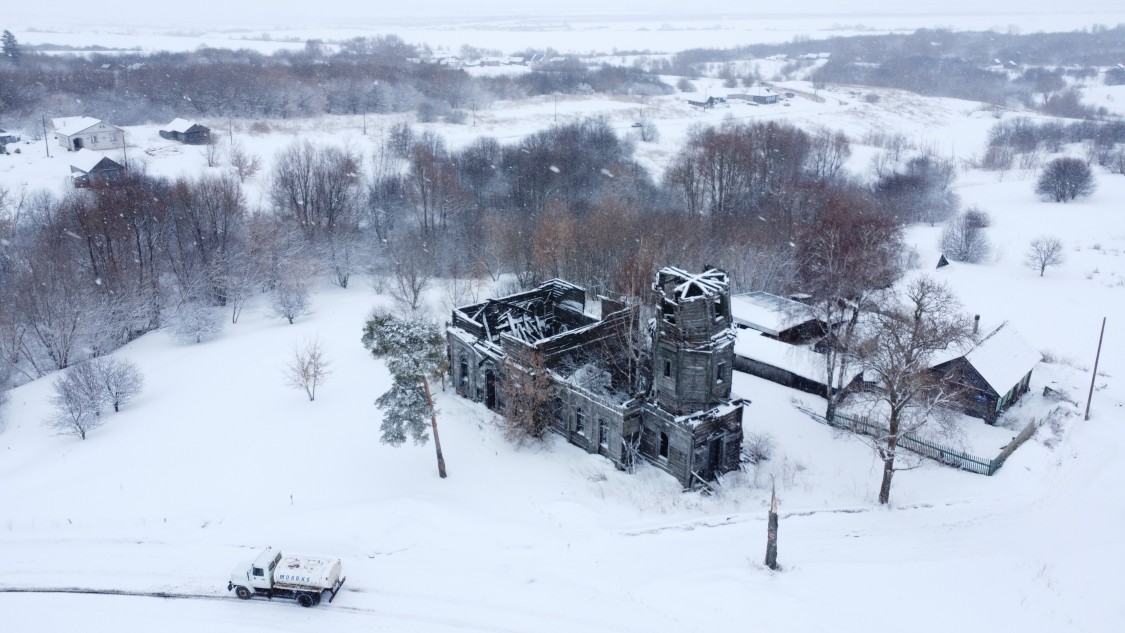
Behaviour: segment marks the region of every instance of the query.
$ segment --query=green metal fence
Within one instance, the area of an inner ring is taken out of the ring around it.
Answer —
[[[915,453],[967,471],[988,476],[995,474],[1003,465],[1008,457],[1022,444],[1033,435],[1039,424],[1034,419],[993,459],[986,459],[937,443],[917,438],[908,434],[899,439],[898,446]],[[818,420],[826,422],[828,425],[877,438],[885,437],[888,431],[885,426],[865,418],[858,418],[836,412],[831,420],[816,416]],[[1057,413],[1057,409],[1049,415],[1048,419]]]

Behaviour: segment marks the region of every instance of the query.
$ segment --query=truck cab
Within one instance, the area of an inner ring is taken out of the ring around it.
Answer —
[[[280,561],[282,554],[267,548],[251,561],[247,561],[239,565],[231,574],[231,583],[237,586],[245,586],[257,591],[267,591],[273,588],[273,572]]]

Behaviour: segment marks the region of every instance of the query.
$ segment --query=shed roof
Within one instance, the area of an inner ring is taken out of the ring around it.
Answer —
[[[732,321],[737,325],[754,329],[775,336],[783,331],[810,320],[807,306],[797,301],[764,292],[751,292],[731,296]]]
[[[742,329],[737,331],[737,338],[734,349],[736,355],[772,366],[820,384],[825,384],[827,366],[823,355],[806,347],[788,344],[765,336],[759,331]],[[860,373],[858,368],[852,367],[844,383],[849,382]],[[836,379],[840,374],[840,366],[834,369]]]
[[[187,120],[182,118],[176,118],[164,128],[166,131],[182,133],[186,133],[194,127],[200,124],[196,122]]]
[[[1005,322],[979,342],[964,357],[998,395],[1005,394],[1042,360],[1041,354],[1032,347],[1009,323]]]
[[[83,148],[74,153],[71,157],[71,167],[88,174],[100,165],[104,168],[121,168],[122,166],[117,162],[98,152]],[[105,165],[101,165],[104,161]]]
[[[80,116],[75,117],[61,117],[52,119],[52,125],[56,133],[66,136],[70,136],[81,132],[100,123],[100,120],[92,117]]]

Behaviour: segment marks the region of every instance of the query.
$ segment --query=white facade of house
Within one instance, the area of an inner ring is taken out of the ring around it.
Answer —
[[[91,117],[63,117],[52,119],[55,137],[60,146],[70,151],[76,151],[81,149],[102,150],[124,148],[124,131],[117,127]]]

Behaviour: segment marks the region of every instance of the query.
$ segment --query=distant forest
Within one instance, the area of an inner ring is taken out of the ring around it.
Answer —
[[[485,107],[497,99],[514,99],[550,93],[667,94],[673,90],[655,75],[639,68],[604,65],[593,67],[572,58],[536,62],[533,72],[501,77],[475,77],[458,68],[418,60],[419,50],[394,36],[355,39],[342,43],[336,53],[327,53],[323,45],[313,40],[302,50],[265,55],[249,50],[206,49],[182,53],[51,55],[23,52],[17,63],[0,63],[0,109],[10,120],[74,114],[78,102],[82,114],[107,119],[121,126],[168,120],[177,116],[206,117],[283,118],[338,114],[381,113],[417,110],[424,119],[448,118],[456,122],[464,121],[467,110]]]
[[[693,76],[702,65],[786,54],[791,60],[785,72],[794,72],[815,62],[801,57],[829,53],[829,60],[809,77],[817,83],[839,83],[903,89],[929,96],[961,98],[995,104],[1042,107],[1045,95],[1049,114],[1078,117],[1099,115],[1065,94],[1063,76],[1082,78],[1097,76],[1099,68],[1125,65],[1125,24],[1111,28],[1098,28],[1084,32],[1022,34],[989,32],[962,32],[940,29],[923,29],[907,34],[836,37],[822,40],[800,39],[786,44],[756,45],[730,49],[692,49],[648,67],[655,72]],[[1119,67],[1106,74],[1106,83],[1125,83],[1125,70]]]

